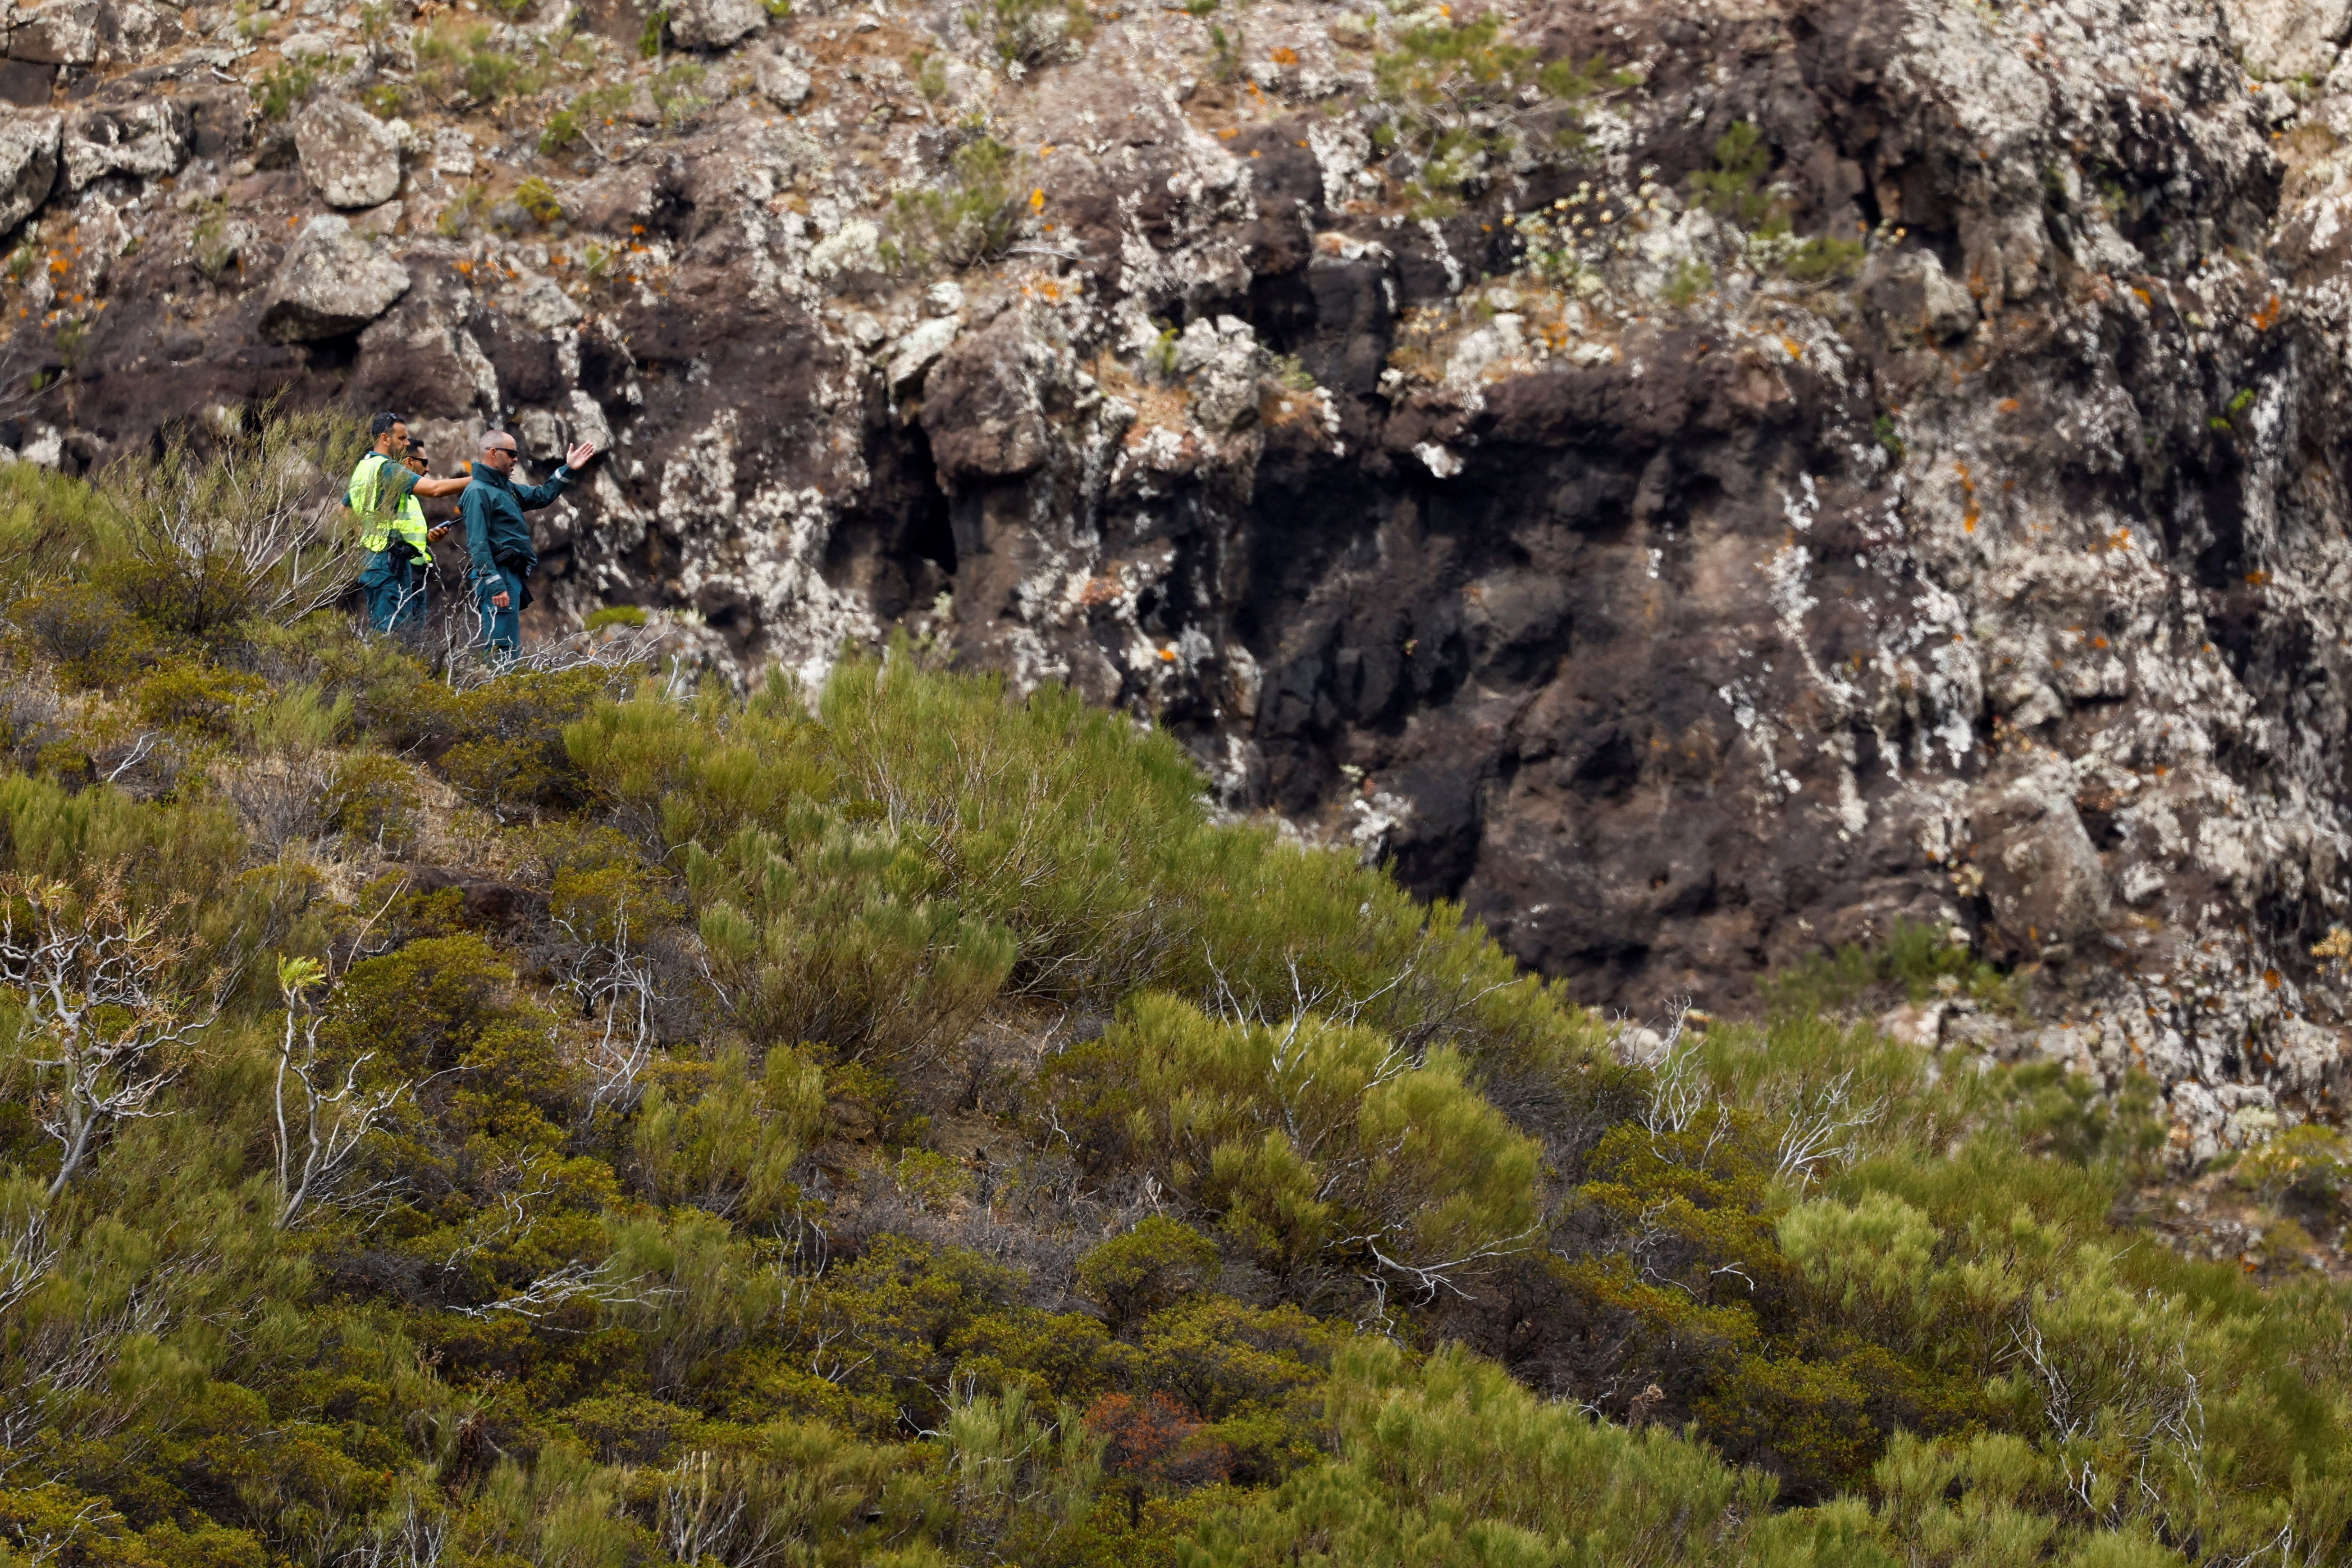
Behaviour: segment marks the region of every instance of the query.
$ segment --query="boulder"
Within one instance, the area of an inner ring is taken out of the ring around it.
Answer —
[[[100,49],[103,7],[100,0],[49,0],[48,4],[21,13],[8,34],[7,53],[11,58],[47,65],[89,65],[95,62]]]
[[[372,208],[391,200],[397,193],[401,178],[400,145],[395,131],[362,109],[345,99],[323,98],[313,101],[295,121],[294,135],[300,169],[307,182],[330,206],[346,209]]]
[[[341,215],[324,214],[310,219],[289,248],[267,292],[261,323],[263,335],[281,342],[313,340],[358,331],[381,316],[411,287],[407,270],[398,260],[373,250]]]
[[[754,66],[754,79],[759,91],[779,109],[788,110],[795,110],[807,99],[812,84],[811,73],[791,60],[771,53],[759,57]]]
[[[2063,950],[2098,931],[2111,913],[2107,874],[2071,796],[2064,768],[2039,768],[2005,786],[1981,786],[1969,813],[1979,843],[1977,860],[1993,917],[1988,938],[2010,958],[2060,957]]]
[[[680,47],[695,49],[720,49],[729,47],[767,25],[767,11],[761,0],[675,0],[667,24],[672,38]]]
[[[173,100],[150,98],[115,106],[77,110],[65,123],[62,137],[62,162],[69,189],[78,192],[100,177],[118,174],[152,180],[176,172],[187,160],[191,124],[187,110]]]
[[[1045,411],[1039,378],[1029,364],[1024,333],[1018,319],[1007,314],[983,331],[965,334],[945,351],[929,373],[923,421],[942,484],[952,496],[962,484],[1015,478],[1038,467],[1052,452],[1055,435]]]
[[[58,169],[62,117],[54,111],[24,111],[0,117],[0,235],[13,230],[41,206],[54,188]]]

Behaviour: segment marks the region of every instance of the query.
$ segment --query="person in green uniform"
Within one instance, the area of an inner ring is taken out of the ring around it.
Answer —
[[[538,559],[525,512],[551,504],[597,452],[592,442],[572,447],[548,481],[534,486],[517,486],[510,476],[520,455],[512,435],[494,430],[484,436],[479,458],[460,505],[481,627],[479,644],[501,663],[512,658],[520,648],[520,613],[532,600],[527,584]]]
[[[422,622],[424,573],[431,565],[429,543],[433,536],[426,524],[418,498],[457,494],[468,484],[464,477],[432,478],[424,476],[404,462],[412,444],[404,419],[390,412],[376,414],[370,423],[371,447],[352,471],[345,503],[362,517],[362,548],[372,553],[360,579],[373,628],[386,632]]]

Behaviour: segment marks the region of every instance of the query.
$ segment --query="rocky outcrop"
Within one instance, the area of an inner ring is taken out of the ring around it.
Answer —
[[[263,334],[281,343],[309,341],[356,333],[383,315],[411,287],[407,269],[397,260],[376,250],[341,216],[320,215],[309,220],[288,252],[265,295],[259,324]]]
[[[294,139],[303,176],[327,206],[344,209],[373,208],[394,198],[401,183],[401,148],[395,133],[377,117],[341,99],[315,99],[294,121]]]
[[[54,112],[34,110],[11,113],[0,119],[0,235],[13,231],[47,201],[55,186],[59,165],[61,118]]]
[[[1271,810],[1469,907],[1526,963],[1611,1006],[1747,1006],[1758,970],[1916,923],[2014,965],[2043,1017],[2031,1030],[1948,1008],[1905,1028],[1937,1045],[2053,1054],[2110,1081],[2142,1064],[2168,1085],[2185,1159],[2336,1103],[2347,991],[2307,949],[2352,915],[2352,497],[2343,477],[2352,320],[2352,76],[2336,9],[2252,0],[2088,0],[2003,7],[1937,0],[1562,0],[1497,16],[1553,72],[1501,96],[1391,91],[1415,29],[1467,19],[1257,0],[1241,38],[1164,7],[1044,27],[940,4],[838,11],[820,0],[782,20],[751,4],[672,7],[667,39],[698,57],[641,59],[644,17],[596,12],[578,39],[530,15],[491,41],[557,85],[491,104],[399,37],[273,12],[252,46],[204,3],[140,67],[65,64],[64,186],[33,218],[58,259],[12,287],[33,343],[78,309],[86,326],[59,402],[68,464],[130,449],[179,409],[277,394],[400,408],[442,449],[505,423],[542,460],[572,439],[610,441],[612,458],[543,517],[541,616],[625,601],[684,612],[715,665],[819,676],[844,644],[903,627],[1025,684],[1053,679],[1170,726],[1197,751],[1226,807]],[[312,172],[323,106],[286,125],[250,120],[246,86],[299,55],[339,99],[391,90],[410,122],[370,239],[320,205],[373,195]]]
[[[79,110],[67,117],[62,134],[62,162],[68,187],[77,193],[99,179],[110,175],[153,181],[175,173],[186,161],[191,126],[186,110],[170,100],[142,99],[120,105]]]

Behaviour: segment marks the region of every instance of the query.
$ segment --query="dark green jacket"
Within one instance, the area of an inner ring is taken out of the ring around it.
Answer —
[[[527,580],[538,561],[525,512],[545,507],[560,496],[574,475],[568,466],[559,465],[551,480],[536,486],[519,486],[484,464],[477,463],[471,470],[470,482],[461,496],[460,507],[471,566],[470,575],[478,580],[490,575],[494,565],[514,574],[518,580]]]

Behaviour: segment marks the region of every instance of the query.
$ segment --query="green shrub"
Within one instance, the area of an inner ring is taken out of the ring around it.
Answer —
[[[823,1070],[805,1064],[788,1050],[772,1051],[756,1079],[740,1049],[720,1058],[713,1082],[690,1100],[657,1083],[648,1090],[635,1119],[632,1144],[652,1200],[667,1205],[688,1205],[751,1225],[771,1225],[782,1217],[796,1194],[791,1175],[822,1125],[824,1110]]]
[[[761,1046],[805,1041],[825,1046],[845,1059],[889,1061],[932,1057],[962,1040],[997,995],[1017,951],[1012,935],[936,896],[940,880],[934,864],[889,835],[835,827],[815,841],[794,846],[760,829],[746,829],[713,853],[693,846],[685,866],[720,995],[734,1019]]]
[[[131,695],[141,717],[151,724],[225,737],[261,701],[268,685],[260,677],[183,660],[169,660],[132,685]]]
[[[1425,1295],[1525,1243],[1535,1227],[1536,1149],[1465,1082],[1459,1056],[1439,1048],[1418,1061],[1376,1033],[1305,1016],[1278,1024],[1223,1023],[1170,996],[1142,996],[1098,1041],[1066,1051],[1051,1065],[1048,1092],[1056,1123],[1076,1140],[1079,1156],[1097,1170],[1133,1162],[1209,1217],[1246,1252],[1294,1281],[1344,1267],[1370,1270]]]
[[[1140,1219],[1131,1230],[1092,1249],[1077,1265],[1077,1281],[1087,1295],[1103,1307],[1115,1332],[1136,1323],[1203,1288],[1213,1280],[1220,1259],[1214,1243],[1191,1228],[1160,1215]]]
[[[1703,1448],[1654,1428],[1641,1433],[1591,1420],[1572,1406],[1541,1403],[1496,1367],[1457,1350],[1443,1351],[1417,1368],[1393,1345],[1374,1342],[1351,1346],[1339,1356],[1328,1393],[1336,1440],[1334,1460],[1208,1520],[1184,1559],[1202,1568],[1292,1563],[1309,1549],[1330,1563],[1454,1564],[1570,1562],[1711,1564],[1743,1559],[1742,1542],[1774,1495],[1768,1479],[1727,1469]]]

